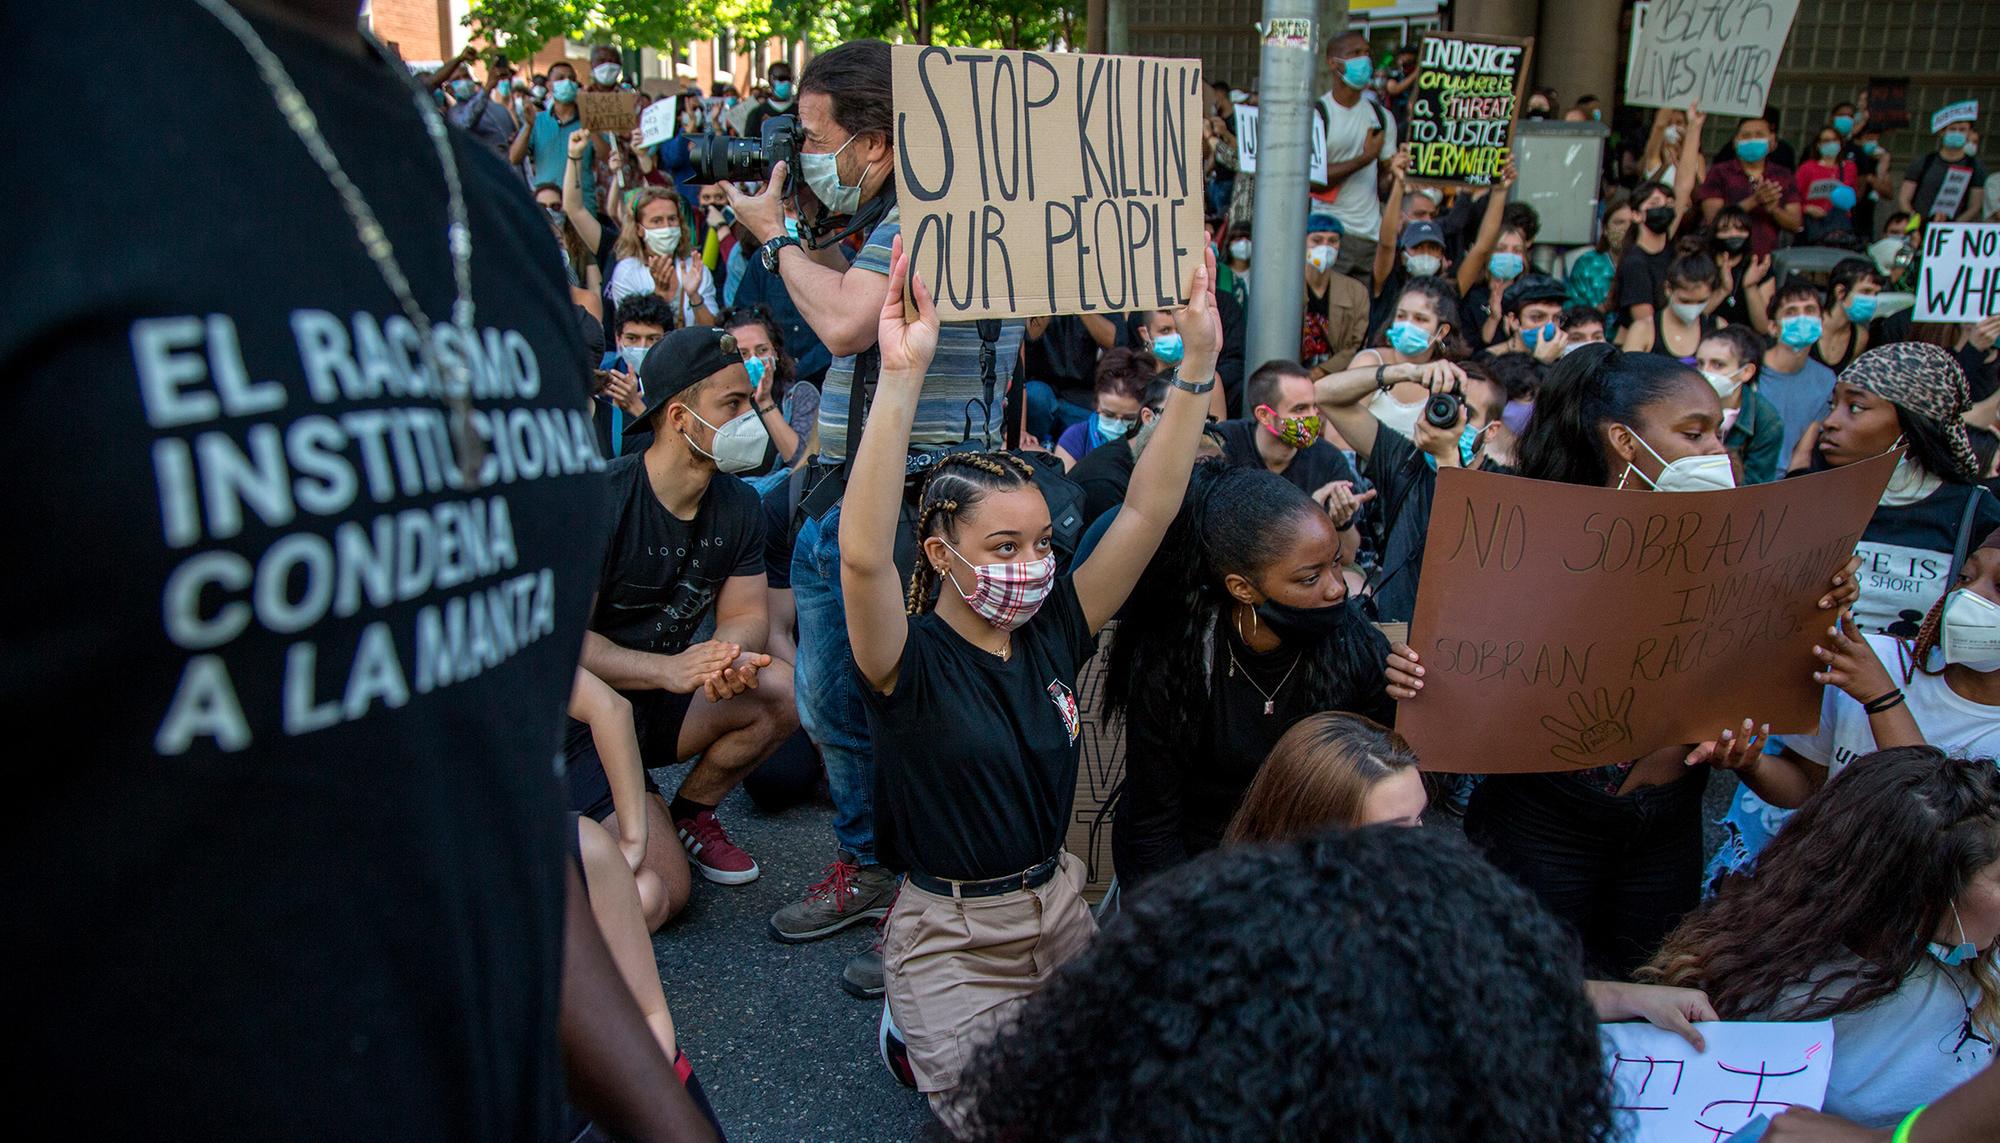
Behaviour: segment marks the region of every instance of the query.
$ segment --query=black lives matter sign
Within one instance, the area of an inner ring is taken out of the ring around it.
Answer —
[[[1512,136],[1518,116],[1532,52],[1532,39],[1430,34],[1421,43],[1418,85],[1410,104],[1408,130],[1411,180],[1485,186],[1498,179],[1511,157]]]
[[[929,286],[945,321],[1162,308],[1184,304],[1204,249],[1200,139],[1203,83],[1199,61],[910,45],[893,48],[898,200],[903,238],[912,268]]]

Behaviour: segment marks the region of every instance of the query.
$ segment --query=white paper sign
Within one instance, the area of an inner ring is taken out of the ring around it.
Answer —
[[[1629,55],[1626,101],[1633,105],[1684,108],[1697,98],[1707,113],[1730,116],[1761,115],[1799,0],[1652,0],[1642,25],[1634,28],[1635,49]]]
[[[662,99],[652,102],[640,115],[641,145],[649,147],[665,141],[674,135],[676,126],[675,112],[678,100],[673,99]]]
[[[1952,166],[1948,168],[1930,208],[1930,212],[1933,217],[1939,214],[1954,218],[1959,212],[1972,180],[1972,170],[1967,167]]]
[[[1969,100],[1945,106],[1931,117],[1930,132],[1937,135],[1946,125],[1956,122],[1976,122],[1978,118],[1979,105],[1977,100]]]
[[[1920,322],[1977,322],[2000,312],[2000,224],[1931,223],[1924,227],[1915,319]]]
[[[1255,107],[1236,105],[1235,110],[1235,131],[1238,143],[1238,170],[1247,174],[1255,174],[1258,142],[1259,109]],[[1326,183],[1327,169],[1326,136],[1324,123],[1316,112],[1311,114],[1312,147],[1309,174],[1310,181],[1321,184]]]
[[[1789,1023],[1719,1022],[1697,1024],[1707,1044],[1706,1052],[1698,1053],[1680,1036],[1645,1023],[1604,1024],[1601,1029],[1607,1066],[1614,1088],[1613,1107],[1628,1143],[1711,1143],[1726,1138],[1760,1116],[1774,1116],[1795,1105],[1817,1110],[1823,1102],[1835,1043],[1831,1021]]]

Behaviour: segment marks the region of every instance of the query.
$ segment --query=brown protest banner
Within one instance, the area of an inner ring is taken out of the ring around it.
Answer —
[[[1819,663],[1810,650],[1832,621],[1816,604],[1853,550],[1897,461],[1894,454],[1810,476],[1712,493],[1644,493],[1585,487],[1458,469],[1440,472],[1410,642],[1426,670],[1421,696],[1400,706],[1397,724],[1429,770],[1494,773],[1578,770],[1632,760],[1661,747],[1708,740],[1749,716],[1781,733],[1809,731],[1817,726],[1822,689],[1809,678]]]
[[[1200,142],[1203,85],[1200,61],[904,45],[893,48],[898,201],[903,239],[913,268],[929,285],[944,321],[1163,308],[1185,303],[1205,245]]]
[[[592,132],[611,132],[622,136],[630,134],[638,125],[637,92],[579,92],[576,101],[583,129]]]
[[[1406,134],[1410,152],[1409,180],[1429,183],[1485,186],[1497,180],[1512,155],[1512,140],[1526,86],[1534,39],[1458,34],[1426,34],[1420,49],[1421,70],[1409,108]]]

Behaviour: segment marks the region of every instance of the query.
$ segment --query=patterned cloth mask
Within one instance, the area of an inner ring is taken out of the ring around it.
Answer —
[[[1309,448],[1319,438],[1321,431],[1321,418],[1317,412],[1302,416],[1289,418],[1281,417],[1268,405],[1258,407],[1270,413],[1273,420],[1264,427],[1275,437],[1289,446],[1299,449]]]
[[[1017,629],[1031,619],[1051,592],[1055,578],[1055,559],[1050,555],[1033,561],[974,564],[945,541],[945,548],[974,571],[975,586],[969,594],[960,584],[954,571],[947,568],[944,573],[960,596],[973,611],[997,628],[1009,631]]]

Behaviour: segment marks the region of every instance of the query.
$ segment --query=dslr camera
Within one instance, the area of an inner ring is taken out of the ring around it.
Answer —
[[[709,133],[690,139],[689,156],[699,183],[765,181],[776,162],[787,164],[788,182],[794,181],[803,133],[795,116],[772,116],[761,122],[759,139],[748,139]],[[790,193],[787,186],[780,193]]]
[[[1457,393],[1433,393],[1425,403],[1422,416],[1425,422],[1434,429],[1443,430],[1453,429],[1458,423],[1463,407],[1462,399]]]

